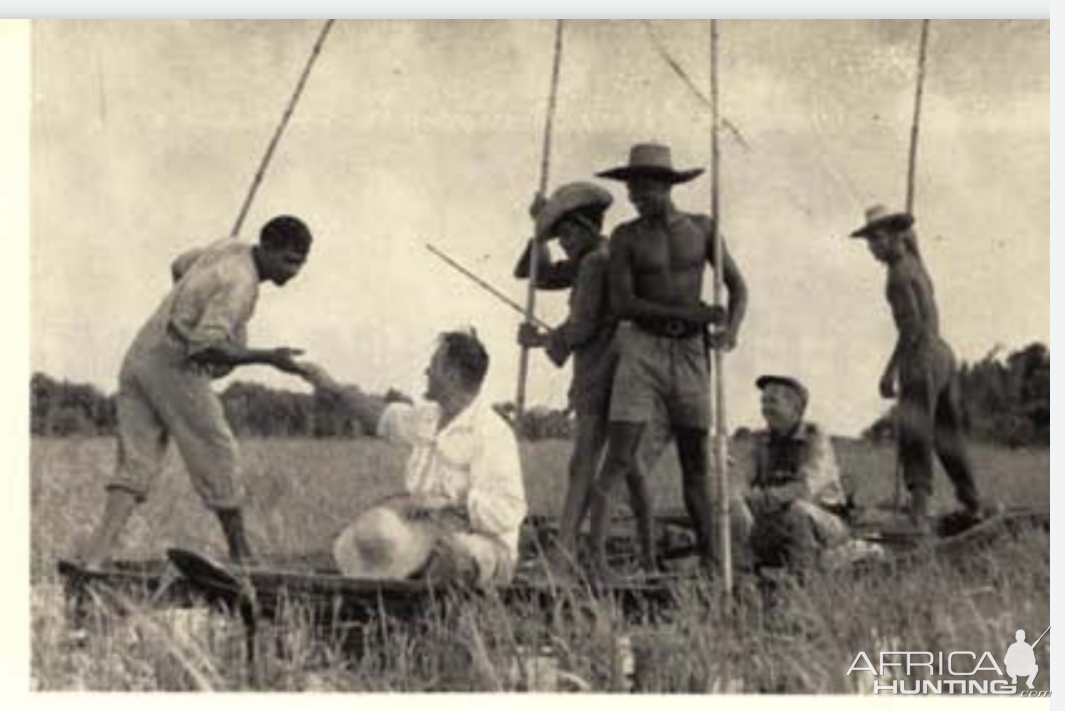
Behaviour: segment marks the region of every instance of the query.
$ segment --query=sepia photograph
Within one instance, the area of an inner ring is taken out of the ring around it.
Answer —
[[[662,20],[315,20],[35,20],[29,21],[29,687],[31,692],[279,692],[913,696],[1050,698],[1050,214],[1050,19]]]

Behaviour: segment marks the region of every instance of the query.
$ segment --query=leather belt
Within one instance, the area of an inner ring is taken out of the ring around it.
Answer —
[[[704,326],[679,319],[642,319],[633,321],[634,325],[641,330],[656,336],[674,339],[684,339],[704,334]]]

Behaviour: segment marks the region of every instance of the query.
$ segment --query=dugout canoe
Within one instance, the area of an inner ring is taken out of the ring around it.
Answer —
[[[416,617],[454,600],[457,592],[452,586],[434,585],[426,581],[366,581],[340,576],[327,551],[264,558],[257,566],[238,572],[195,551],[171,549],[166,560],[120,561],[101,571],[86,571],[70,561],[60,561],[58,571],[65,581],[69,599],[85,601],[92,589],[103,588],[143,604],[185,607],[207,603],[238,611],[254,597],[255,608],[241,611],[270,619],[292,602],[298,602],[316,616],[361,623],[382,616],[405,619]],[[504,602],[550,610],[565,594],[607,596],[628,615],[648,616],[669,605],[679,584],[692,578],[694,548],[690,522],[682,512],[664,512],[656,517],[659,533],[657,548],[667,572],[655,576],[626,579],[590,590],[587,585],[546,579],[538,565],[539,553],[554,535],[556,523],[551,517],[531,516],[523,529],[520,570],[513,584],[496,590]],[[887,554],[854,562],[835,574],[896,574],[937,558],[956,561],[1007,536],[1020,537],[1050,530],[1050,511],[1014,507],[973,526],[953,514],[936,518],[934,539],[919,543],[897,531],[893,514],[868,510],[855,517],[855,532],[861,539],[880,545]],[[608,542],[612,559],[623,566],[635,561],[635,545],[628,535],[612,535]]]

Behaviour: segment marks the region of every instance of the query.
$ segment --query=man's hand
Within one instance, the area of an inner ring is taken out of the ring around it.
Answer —
[[[893,368],[885,371],[880,380],[879,385],[879,391],[882,398],[887,399],[894,399],[896,396],[895,374]]]
[[[546,204],[547,200],[543,194],[538,191],[534,196],[529,208],[529,216],[535,220]]]
[[[713,349],[720,349],[729,352],[735,348],[737,341],[737,336],[734,329],[730,328],[722,331],[715,331],[709,334],[709,346]]]
[[[268,363],[274,367],[286,373],[297,375],[301,375],[303,371],[302,366],[294,359],[303,354],[303,350],[286,347],[280,347],[269,350]]]
[[[526,323],[522,323],[519,327],[517,336],[517,340],[520,345],[526,348],[536,348],[544,346],[547,341],[547,335],[538,329],[534,324]]]
[[[710,305],[700,302],[698,305],[687,308],[684,316],[685,320],[701,325],[722,325],[726,323],[728,317],[727,310],[723,307],[714,305]]]

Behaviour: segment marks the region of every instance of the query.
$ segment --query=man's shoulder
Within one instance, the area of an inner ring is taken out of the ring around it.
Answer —
[[[253,254],[253,246],[240,240],[225,238],[208,244],[186,254],[195,256],[189,266],[196,272],[213,274],[224,279],[247,280],[254,278],[257,284],[258,277]]]
[[[827,431],[820,425],[816,422],[807,420],[803,420],[798,429],[799,438],[805,441],[811,442],[828,439]]]
[[[578,267],[578,276],[582,275],[588,272],[593,272],[604,269],[609,265],[610,256],[609,245],[604,241],[603,243],[591,251],[582,258]]]
[[[376,426],[376,435],[387,438],[431,440],[436,430],[436,426],[439,416],[439,408],[435,403],[429,402],[410,403],[404,402],[393,402],[387,404],[383,410]]]
[[[614,243],[618,240],[623,240],[630,239],[638,231],[643,220],[639,216],[630,220],[620,223],[613,228],[610,238],[610,243]]]
[[[714,220],[709,214],[703,213],[695,213],[679,211],[679,215],[682,220],[686,220],[696,228],[708,234],[712,231],[714,224]]]

